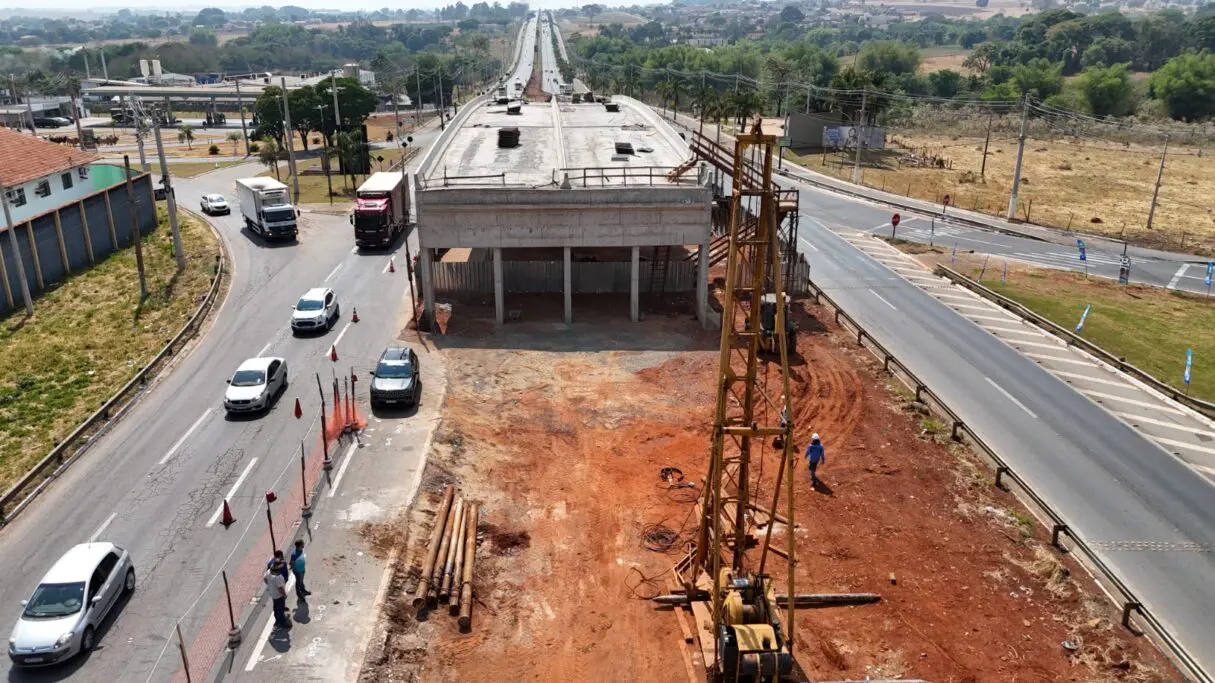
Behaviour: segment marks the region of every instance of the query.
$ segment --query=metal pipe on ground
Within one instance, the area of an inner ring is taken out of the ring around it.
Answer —
[[[448,485],[436,513],[435,527],[432,533],[426,558],[423,564],[421,575],[412,603],[415,608],[421,607],[425,603],[430,581],[442,536],[454,495],[454,485]]]
[[[451,513],[447,516],[445,529],[443,534],[434,568],[434,575],[429,585],[426,604],[432,606],[436,603],[439,589],[442,582],[443,571],[450,551],[457,508],[453,507]]]
[[[475,560],[476,542],[479,507],[477,503],[471,503],[466,518],[465,547],[460,609],[458,620],[459,628],[463,631],[469,630],[471,625],[472,593],[472,584]]]
[[[461,544],[463,531],[464,507],[464,501],[462,497],[456,501],[455,512],[453,516],[452,537],[449,542],[449,549],[438,589],[438,598],[440,602],[446,602],[451,593],[452,576],[457,556],[462,549]]]
[[[465,544],[467,523],[465,519],[470,509],[466,506],[463,511],[464,514],[459,521],[456,550],[456,557],[450,573],[445,582],[445,595],[448,602],[450,616],[458,616],[460,591],[462,586],[463,564],[465,556]]]

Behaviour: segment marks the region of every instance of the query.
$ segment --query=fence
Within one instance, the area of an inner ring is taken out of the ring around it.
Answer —
[[[502,261],[504,290],[510,293],[560,293],[564,291],[564,267],[561,261]],[[629,292],[631,287],[631,262],[571,262],[571,285],[574,293],[583,294]],[[494,292],[493,262],[489,261],[472,262],[436,263],[434,267],[435,291],[443,293]],[[655,289],[668,292],[695,290],[696,261],[672,261],[666,263],[665,288],[659,283]],[[656,262],[643,260],[639,265],[639,290],[643,292],[651,291],[651,272]]]
[[[64,205],[14,226],[19,252],[31,294],[37,294],[64,280],[72,273],[88,267],[112,253],[133,244],[133,234],[127,190],[124,182],[90,195],[76,202]],[[0,242],[0,282],[3,288],[3,297],[0,301],[0,314],[22,305],[16,258],[6,235]],[[143,174],[133,179],[135,210],[141,233],[146,234],[157,229],[157,220],[151,175]]]
[[[914,389],[916,400],[934,408],[950,422],[952,440],[967,441],[997,465],[994,485],[1006,491],[1005,480],[1012,481],[1048,520],[1051,528],[1051,545],[1063,552],[1067,550],[1060,543],[1060,536],[1066,534],[1071,540],[1074,549],[1078,549],[1089,563],[1107,580],[1111,588],[1108,592],[1112,600],[1118,601],[1121,595],[1122,625],[1130,629],[1131,613],[1137,613],[1152,630],[1177,664],[1191,679],[1203,683],[1212,683],[1211,679],[1167,630],[1157,617],[1150,612],[1112,570],[1046,501],[1039,497],[996,451],[968,426],[961,419],[939,396],[922,382],[911,370],[888,351],[819,287],[810,280],[809,289],[817,304],[825,301],[833,310],[836,323],[854,329],[858,345],[870,348],[882,361],[884,370],[902,375],[906,383]]]

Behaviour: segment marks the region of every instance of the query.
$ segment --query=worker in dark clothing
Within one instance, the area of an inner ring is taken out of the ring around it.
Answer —
[[[818,466],[825,463],[825,450],[818,433],[814,433],[811,438],[811,442],[807,448],[806,452],[806,456],[809,463],[809,469],[811,477],[812,488],[816,488],[819,483],[816,473]]]

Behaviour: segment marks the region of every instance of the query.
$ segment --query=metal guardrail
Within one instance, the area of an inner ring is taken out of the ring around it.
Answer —
[[[943,265],[938,265],[935,270],[937,274],[965,287],[1005,309],[1035,324],[1065,341],[1069,346],[1077,346],[1119,370],[1134,377],[1174,400],[1215,420],[1215,404],[1192,397],[1099,346],[1022,305]]]
[[[893,374],[892,366],[904,375],[914,387],[916,400],[927,405],[925,398],[930,399],[938,411],[951,422],[951,439],[958,441],[969,441],[996,464],[995,486],[1008,491],[1003,481],[1011,480],[1049,520],[1051,528],[1051,544],[1063,553],[1069,550],[1060,544],[1061,535],[1066,534],[1075,548],[1080,550],[1086,558],[1121,596],[1122,624],[1129,630],[1132,613],[1137,613],[1152,630],[1179,668],[1192,680],[1201,683],[1215,683],[1212,679],[1164,627],[1162,623],[1142,604],[1131,590],[1070,526],[1065,519],[1040,497],[1011,467],[1003,458],[976,433],[931,389],[926,385],[903,363],[892,354],[814,282],[809,281],[809,290],[816,303],[826,302],[834,311],[835,322],[843,327],[842,321],[855,330],[858,345],[871,347],[881,357],[884,370]],[[1109,593],[1116,601],[1115,592]]]
[[[99,409],[86,419],[28,472],[24,477],[0,496],[0,528],[4,527],[55,479],[86,451],[107,428],[123,416],[146,386],[149,377],[160,362],[173,355],[175,347],[183,344],[210,310],[218,294],[224,273],[224,251],[221,239],[216,261],[216,271],[212,279],[210,290],[195,312],[179,331],[137,374],[105,402]],[[8,512],[9,506],[19,499],[18,503]],[[137,388],[130,400],[123,401]],[[28,494],[23,493],[32,487]],[[77,445],[83,439],[83,444]]]

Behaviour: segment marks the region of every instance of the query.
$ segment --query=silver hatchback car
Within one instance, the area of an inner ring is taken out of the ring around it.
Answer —
[[[94,648],[96,631],[121,596],[135,589],[135,573],[130,556],[125,550],[111,543],[95,542],[77,545],[62,556],[44,577],[29,599],[23,602],[24,610],[17,622],[9,640],[9,656],[15,666],[42,666],[58,663]]]

